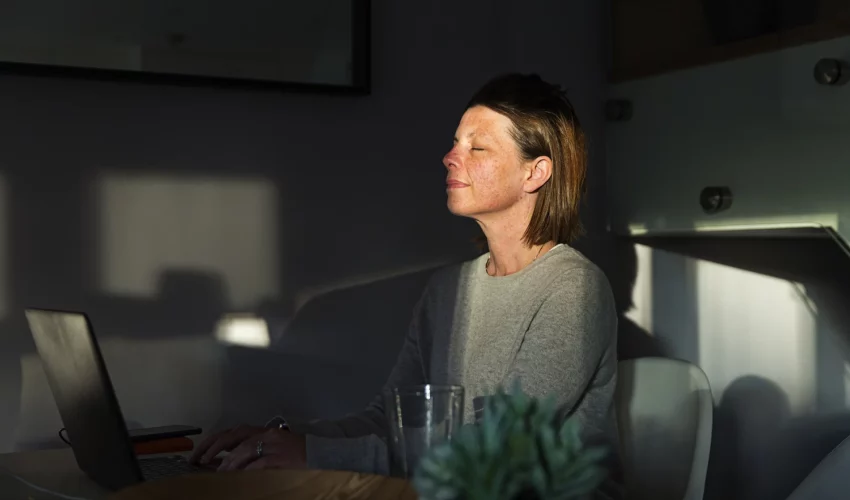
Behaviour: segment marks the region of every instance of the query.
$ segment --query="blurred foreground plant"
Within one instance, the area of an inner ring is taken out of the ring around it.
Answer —
[[[563,422],[551,397],[541,401],[523,394],[518,387],[510,395],[501,389],[486,400],[483,418],[479,423],[463,426],[452,440],[435,447],[420,462],[414,477],[414,486],[422,500],[498,500],[531,499],[546,500],[587,498],[608,474],[599,463],[608,451],[599,447],[584,447],[580,437],[579,423],[572,417]]]

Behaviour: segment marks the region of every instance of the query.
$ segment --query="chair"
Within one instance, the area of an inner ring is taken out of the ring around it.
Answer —
[[[661,358],[640,358],[620,362],[618,366],[617,411],[626,490],[630,499],[665,500],[701,500],[703,496],[711,443],[713,403],[710,387],[705,373],[693,364],[683,361]]]
[[[846,499],[848,495],[847,491],[848,483],[848,471],[850,471],[850,436],[843,441],[826,457],[816,467],[794,491],[787,500],[831,500]]]

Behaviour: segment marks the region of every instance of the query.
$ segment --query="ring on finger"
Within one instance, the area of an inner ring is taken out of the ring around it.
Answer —
[[[263,455],[263,444],[264,444],[262,440],[259,440],[257,443],[256,450],[256,454],[258,458],[262,457]]]

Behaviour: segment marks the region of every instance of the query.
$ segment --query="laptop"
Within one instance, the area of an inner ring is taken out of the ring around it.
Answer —
[[[26,317],[78,466],[91,479],[107,489],[116,490],[144,481],[206,470],[191,465],[181,456],[137,459],[133,446],[100,350],[87,316],[82,313],[40,309],[26,309]]]

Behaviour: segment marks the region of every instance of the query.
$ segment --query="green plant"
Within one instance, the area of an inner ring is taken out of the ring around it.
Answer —
[[[605,478],[607,472],[599,464],[606,454],[606,449],[598,447],[584,447],[580,437],[579,423],[571,418],[564,421],[559,416],[554,401],[550,398],[541,401],[525,395],[517,387],[510,395],[500,389],[486,401],[483,417],[479,423],[463,426],[452,440],[435,447],[420,462],[412,482],[422,500],[503,500],[526,499],[554,500],[583,498],[591,493]]]

